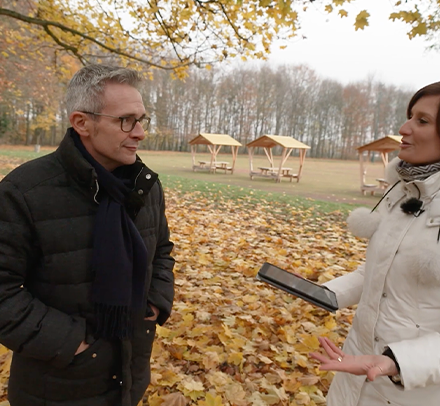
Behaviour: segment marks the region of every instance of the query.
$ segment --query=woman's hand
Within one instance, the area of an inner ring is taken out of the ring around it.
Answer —
[[[354,356],[346,354],[331,341],[325,337],[319,337],[318,339],[322,348],[324,349],[328,356],[327,357],[319,353],[310,353],[311,357],[321,362],[320,370],[330,370],[344,372],[356,375],[366,375],[369,381],[374,381],[377,376],[392,376],[398,374],[397,367],[392,359],[384,355],[366,355]]]

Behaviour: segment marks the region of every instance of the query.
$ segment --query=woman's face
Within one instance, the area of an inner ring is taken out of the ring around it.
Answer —
[[[438,162],[440,161],[440,137],[437,131],[436,120],[440,102],[440,96],[424,96],[417,101],[412,108],[411,115],[398,131],[402,137],[402,142],[400,148],[399,158],[413,165],[423,165]]]

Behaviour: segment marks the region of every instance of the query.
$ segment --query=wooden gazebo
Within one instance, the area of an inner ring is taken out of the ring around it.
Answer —
[[[306,151],[311,148],[307,145],[291,137],[275,135],[264,135],[247,144],[249,153],[250,175],[251,180],[255,176],[267,177],[275,179],[278,183],[283,176],[291,180],[295,178],[299,182],[301,175],[306,153]],[[269,166],[265,167],[257,167],[258,170],[254,170],[253,165],[253,160],[255,148],[260,147],[264,148],[265,153],[269,162]],[[286,167],[285,164],[293,149],[299,149],[299,168],[297,173],[292,173],[292,168]],[[274,158],[272,152],[272,147],[280,146],[282,149],[281,159],[278,166],[275,165]]]
[[[387,188],[388,184],[384,178],[379,178],[375,180],[379,183],[372,184],[366,183],[367,163],[370,161],[372,152],[379,152],[383,162],[384,168],[388,163],[388,154],[400,148],[401,140],[402,136],[389,135],[356,148],[359,154],[361,182],[361,192],[364,194],[369,193],[373,194],[376,192],[382,192]],[[366,161],[364,161],[364,153],[368,152]]]
[[[193,171],[200,170],[208,170],[211,172],[215,172],[218,170],[222,170],[233,173],[237,156],[238,148],[243,145],[227,134],[217,134],[201,133],[189,142],[191,146],[192,159],[193,165]],[[207,145],[211,155],[210,161],[199,161],[196,164],[196,157],[197,145]],[[232,153],[232,166],[229,162],[219,161],[217,159],[217,154],[223,146],[230,146]]]

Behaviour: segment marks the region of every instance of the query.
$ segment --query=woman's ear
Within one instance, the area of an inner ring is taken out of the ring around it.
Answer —
[[[79,111],[75,111],[70,114],[69,119],[70,122],[75,131],[81,136],[89,136],[91,133],[90,127],[92,123],[91,124],[91,120],[86,113],[83,113]]]

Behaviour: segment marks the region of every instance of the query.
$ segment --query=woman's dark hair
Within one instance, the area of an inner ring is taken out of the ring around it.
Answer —
[[[411,116],[411,112],[413,107],[419,99],[425,96],[440,96],[440,82],[436,82],[422,88],[415,93],[411,99],[408,105],[407,110],[407,118],[409,119]],[[437,133],[440,137],[440,102],[439,107],[437,112],[436,121],[436,125]]]

